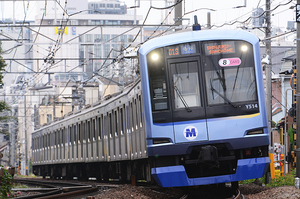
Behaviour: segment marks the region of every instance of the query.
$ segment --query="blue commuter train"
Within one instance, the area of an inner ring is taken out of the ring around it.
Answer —
[[[269,165],[268,151],[269,137],[262,72],[259,49],[259,40],[255,35],[241,30],[205,30],[180,33],[154,39],[148,42],[140,48],[139,53],[141,69],[141,76],[145,113],[145,130],[147,134],[148,157],[157,157],[151,172],[155,179],[160,185],[165,187],[188,186],[230,182],[262,177]]]
[[[169,187],[189,186],[231,182],[262,177],[266,171],[270,162],[268,156],[269,137],[262,72],[259,49],[259,41],[256,36],[248,32],[240,30],[204,30],[177,33],[153,39],[141,46],[139,50],[140,78],[121,93],[94,105],[90,108],[75,112],[35,131],[32,135],[33,172],[37,175],[46,176],[72,178],[76,176],[80,178],[95,177],[99,180],[117,179],[127,181],[133,179],[151,181],[155,180],[160,186]]]

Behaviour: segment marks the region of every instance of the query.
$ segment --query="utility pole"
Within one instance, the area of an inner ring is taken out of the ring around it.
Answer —
[[[175,20],[175,25],[179,27],[175,29],[175,31],[177,30],[181,30],[182,28],[182,1],[175,6],[175,10],[174,17],[175,15],[174,22]],[[177,0],[174,0],[174,3],[177,3]]]
[[[297,0],[296,11],[297,32],[297,47],[296,66],[296,109],[296,127],[295,125],[296,131],[296,144],[295,148],[296,158],[296,177],[300,177],[300,147],[299,149],[300,143],[300,139],[297,138],[300,137],[300,93],[300,77],[299,72],[297,72],[298,69],[300,69],[300,61],[299,63],[300,57],[300,40],[299,42],[300,36],[300,16],[299,18],[300,12],[300,0]]]
[[[271,65],[272,65],[271,58],[271,39],[266,39],[271,37],[271,22],[270,17],[271,19],[270,10],[271,4],[270,0],[266,0],[266,21],[265,36],[266,38],[265,42],[266,50],[265,48],[266,57],[268,60],[268,64],[267,62],[265,67],[266,87],[266,101],[268,120],[268,127],[271,134],[272,114],[272,87],[271,80],[272,82]]]
[[[266,65],[265,66],[266,88],[266,109],[267,111],[268,125],[269,132],[271,135],[272,131],[272,85],[271,80],[272,82],[271,65],[272,65],[271,58],[271,39],[266,39],[271,37],[271,17],[270,10],[271,4],[270,0],[266,0],[266,13],[265,17],[266,19],[265,38],[266,36],[265,44],[266,48],[265,50],[267,61]],[[270,182],[269,174],[269,170],[265,176],[265,182],[266,184]],[[271,140],[270,143],[271,145]]]
[[[25,91],[24,98],[24,129],[25,127],[24,131],[25,135],[24,133],[25,141],[25,175],[28,175],[28,159],[26,158],[28,158],[27,154],[28,156],[27,151],[27,120],[26,115],[27,117],[26,110],[27,112],[26,107],[26,93]],[[27,89],[26,90],[27,92]]]
[[[211,29],[211,13],[209,12],[207,12],[207,28],[210,29]]]

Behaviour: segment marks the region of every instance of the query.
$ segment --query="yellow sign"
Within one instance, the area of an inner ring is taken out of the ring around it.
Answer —
[[[28,168],[29,167],[26,167],[26,171]]]
[[[68,32],[68,28],[66,27],[55,27],[55,34],[62,33],[66,34],[67,36]]]

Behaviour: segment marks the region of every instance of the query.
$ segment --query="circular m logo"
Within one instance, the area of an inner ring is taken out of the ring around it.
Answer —
[[[184,129],[183,133],[184,137],[189,140],[194,140],[198,135],[198,131],[196,127],[192,126],[188,126]]]

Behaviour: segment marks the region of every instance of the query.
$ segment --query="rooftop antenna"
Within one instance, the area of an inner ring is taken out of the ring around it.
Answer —
[[[201,27],[198,23],[197,17],[198,16],[194,15],[194,20],[193,31],[196,31],[201,30]]]

